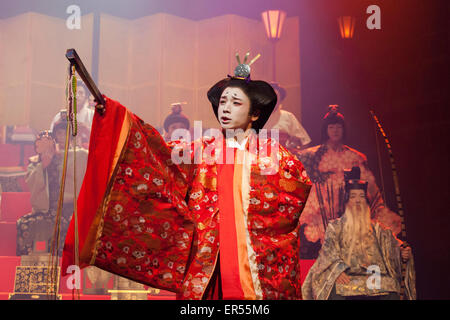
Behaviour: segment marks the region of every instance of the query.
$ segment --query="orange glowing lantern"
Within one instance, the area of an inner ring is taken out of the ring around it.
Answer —
[[[283,25],[286,15],[287,14],[283,11],[279,10],[270,10],[262,12],[262,20],[263,20],[267,36],[270,40],[276,40],[280,39]]]
[[[355,25],[355,18],[350,16],[342,16],[338,18],[338,20],[341,36],[344,39],[349,39],[353,38],[354,31]]]

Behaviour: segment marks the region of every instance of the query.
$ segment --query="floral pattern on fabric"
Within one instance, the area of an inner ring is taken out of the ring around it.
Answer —
[[[318,253],[323,242],[326,228],[330,221],[340,217],[343,213],[344,197],[344,169],[350,169],[354,166],[359,166],[361,170],[361,179],[368,182],[368,196],[372,213],[372,217],[386,227],[392,230],[394,234],[398,234],[401,229],[401,220],[399,215],[393,212],[386,207],[376,184],[375,178],[367,165],[367,160],[366,156],[356,150],[344,145],[339,150],[334,150],[325,145],[319,145],[305,150],[300,153],[299,158],[304,165],[313,183],[313,187],[300,221],[302,231],[301,236],[302,243],[301,254],[301,259],[313,259],[317,258]]]
[[[186,145],[179,141],[166,144],[155,129],[133,116],[131,129],[112,178],[101,210],[104,214],[98,233],[94,265],[103,269],[151,286],[177,292],[177,299],[202,299],[217,264],[219,249],[219,231],[220,213],[218,207],[217,164],[202,160],[199,164],[173,164],[170,154],[176,147],[185,150]],[[247,225],[256,257],[259,278],[265,299],[301,299],[299,260],[299,217],[304,207],[312,184],[300,162],[281,146],[275,156],[279,164],[277,173],[270,175],[262,174],[272,165],[267,157],[261,157],[251,166],[250,197]],[[189,157],[193,160],[195,155],[206,153],[216,157],[223,141],[204,137],[200,143],[192,142]],[[274,141],[266,140],[270,145],[274,147]]]
[[[301,299],[299,260],[298,220],[309,192],[310,182],[306,172],[300,162],[282,147],[276,157],[280,159],[278,174],[267,175],[261,173],[272,166],[266,157],[259,158],[257,162],[252,165],[251,176],[250,200],[247,225],[250,235],[253,249],[256,255],[258,274],[263,292],[263,299]],[[202,163],[195,168],[191,188],[189,192],[189,205],[196,227],[196,237],[193,242],[192,254],[193,258],[188,270],[179,299],[201,299],[216,266],[219,247],[219,229],[218,194],[216,186],[217,176],[217,165]],[[208,146],[213,147],[211,155],[215,157],[221,141],[204,141],[204,147]],[[263,150],[271,150],[262,145]],[[264,143],[273,143],[269,140]]]
[[[248,226],[251,239],[256,256],[258,270],[264,299],[301,299],[299,260],[299,219],[302,212],[311,187],[311,183],[301,163],[283,147],[279,145],[279,169],[276,175],[261,175],[261,166],[255,166],[251,173],[250,205],[248,211]]]
[[[153,286],[174,291],[177,291],[184,276],[193,232],[193,227],[184,198],[187,186],[186,179],[188,174],[170,161],[170,149],[154,147],[166,145],[155,129],[137,120],[132,125],[127,142],[113,178],[110,191],[106,198],[103,224],[100,237],[98,238],[95,265],[128,278]]]

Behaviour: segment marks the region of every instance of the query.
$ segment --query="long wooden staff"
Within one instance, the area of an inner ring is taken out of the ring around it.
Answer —
[[[322,192],[320,185],[321,184],[317,182],[313,184],[317,185],[316,186],[316,193],[319,204],[320,212],[321,213],[324,230],[325,233],[328,224],[328,220],[325,208],[324,203]]]
[[[393,179],[395,188],[395,192],[398,210],[399,215],[401,219],[401,240],[404,241],[404,245],[406,245],[406,230],[404,216],[403,205],[401,197],[396,166],[392,150],[391,144],[385,132],[382,127],[380,122],[378,118],[372,110],[369,111],[376,124],[381,134],[384,139],[387,150],[389,155],[391,166]],[[405,298],[405,286],[406,266],[406,262],[401,258],[401,270],[402,274],[401,285],[401,299],[404,300]],[[380,167],[381,175],[383,176],[381,165]],[[378,159],[379,162],[382,159]]]
[[[68,49],[66,53],[66,58],[70,61],[69,72],[69,78],[67,92],[68,108],[67,119],[66,138],[64,152],[63,168],[61,178],[61,182],[57,209],[53,236],[52,241],[49,265],[50,281],[51,286],[48,293],[49,297],[56,299],[58,295],[56,291],[58,278],[58,259],[60,235],[60,230],[64,193],[66,178],[69,144],[69,133],[71,130],[73,136],[74,168],[74,212],[75,240],[74,261],[77,266],[79,265],[79,250],[77,205],[76,156],[77,114],[76,92],[77,88],[76,72],[77,72],[90,92],[94,97],[97,103],[96,110],[102,114],[105,112],[105,101],[102,95],[92,79],[78,55],[75,49]],[[74,300],[76,291],[78,301],[80,296],[78,287],[73,289],[72,294]]]

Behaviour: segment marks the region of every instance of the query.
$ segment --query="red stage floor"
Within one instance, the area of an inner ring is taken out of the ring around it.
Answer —
[[[9,294],[14,291],[14,282],[16,266],[20,265],[20,257],[14,256],[0,256],[0,300],[6,300],[9,298]],[[72,300],[72,291],[66,286],[67,277],[62,277],[60,284],[60,292],[63,300]],[[175,300],[175,294],[167,291],[162,291],[157,295],[148,295],[148,300]],[[301,281],[303,281],[307,273],[314,262],[314,260],[301,260]],[[110,295],[88,295],[80,293],[80,300],[110,300]],[[110,281],[109,287],[111,287],[112,281]],[[81,282],[83,285],[83,278]]]

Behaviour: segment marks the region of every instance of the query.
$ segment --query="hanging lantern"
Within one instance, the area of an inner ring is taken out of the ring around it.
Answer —
[[[342,16],[338,18],[338,20],[341,37],[344,39],[349,39],[353,38],[354,31],[355,25],[355,18],[350,16]]]
[[[276,40],[280,39],[283,25],[286,15],[287,14],[283,11],[279,10],[270,10],[262,12],[262,19],[264,23],[265,28],[268,39],[272,40]]]

